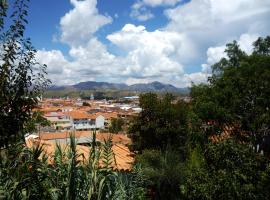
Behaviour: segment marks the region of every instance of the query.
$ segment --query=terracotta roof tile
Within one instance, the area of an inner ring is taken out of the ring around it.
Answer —
[[[132,170],[132,168],[134,161],[133,155],[125,145],[121,144],[116,144],[112,146],[112,150],[114,154],[115,162],[113,162],[111,167],[115,170],[121,170],[128,171]],[[27,140],[26,139],[26,143],[27,147],[31,148],[32,146],[40,144],[44,146],[43,147],[44,152],[48,157],[48,162],[49,164],[53,164],[53,155],[56,149],[56,145],[55,142],[36,139],[31,138]],[[80,155],[78,158],[79,161],[86,162],[89,157],[90,148],[85,146],[79,145],[77,145],[76,148],[78,155]],[[64,151],[68,149],[68,145],[64,144],[61,144],[61,147]],[[101,162],[100,160],[100,165],[102,165]]]

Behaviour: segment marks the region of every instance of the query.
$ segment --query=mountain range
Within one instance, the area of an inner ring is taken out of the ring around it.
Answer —
[[[171,92],[184,93],[188,93],[190,89],[186,88],[179,88],[174,86],[170,84],[165,84],[157,81],[149,83],[144,83],[129,85],[122,83],[114,83],[102,82],[88,81],[86,82],[81,82],[74,85],[64,86],[58,86],[54,85],[49,88],[49,90],[62,90],[66,89],[87,90],[106,90],[110,89],[115,90],[126,90],[130,91],[147,92]]]

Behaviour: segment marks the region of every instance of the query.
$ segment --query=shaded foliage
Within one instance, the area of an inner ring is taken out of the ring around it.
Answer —
[[[214,144],[208,144],[206,152],[202,153],[192,154],[187,165],[185,173],[186,175],[185,180],[185,184],[181,186],[181,190],[186,199],[269,199],[264,194],[266,188],[261,187],[261,181],[265,180],[265,165],[266,163],[263,156],[257,154],[247,145],[238,143],[232,140],[227,140]],[[266,180],[269,181],[269,176]]]
[[[31,117],[31,111],[38,102],[38,98],[41,93],[48,84],[50,82],[45,78],[46,72],[46,66],[38,63],[35,58],[36,51],[32,45],[29,39],[25,39],[24,36],[25,25],[28,23],[26,19],[28,7],[28,0],[16,0],[13,5],[11,17],[7,18],[7,4],[1,5],[1,9],[0,28],[1,32],[0,37],[1,43],[0,60],[1,58],[0,75],[0,147],[6,147],[10,144],[20,140],[22,141],[24,136],[24,125]],[[6,28],[6,21],[11,20],[11,25]]]
[[[224,58],[218,63],[213,66],[213,75],[210,79],[208,84],[196,86],[193,86],[191,92],[193,107],[195,112],[204,124],[211,122],[213,130],[209,129],[207,134],[220,133],[226,125],[238,127],[238,136],[245,133],[246,139],[253,142],[255,148],[266,135],[269,135],[270,113],[270,101],[269,97],[270,93],[270,56],[267,52],[270,47],[269,42],[269,35],[266,39],[260,38],[254,43],[254,50],[253,54],[248,56],[239,49],[239,45],[235,42],[227,45],[226,53],[228,58]]]
[[[140,151],[144,149],[165,149],[170,146],[184,153],[185,149],[183,148],[185,145],[188,132],[188,114],[189,108],[187,104],[180,101],[174,104],[172,103],[173,97],[171,94],[166,94],[163,98],[159,99],[156,94],[152,93],[147,93],[140,96],[140,106],[142,109],[142,111],[131,126],[129,132],[134,144],[134,149]]]
[[[171,199],[171,200],[180,198],[180,191],[179,189],[182,178],[183,163],[180,159],[181,157],[178,152],[174,151],[171,149],[167,149],[166,151],[154,150],[144,150],[142,154],[137,156],[137,162],[142,165],[142,172],[147,180],[146,183],[152,193],[151,195],[156,199]]]
[[[123,129],[123,127],[125,123],[123,119],[121,118],[113,118],[111,121],[110,127],[109,128],[109,132],[114,133],[118,133],[122,131]]]

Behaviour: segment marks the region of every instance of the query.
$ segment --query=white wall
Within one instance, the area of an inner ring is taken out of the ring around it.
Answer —
[[[101,115],[99,115],[96,119],[96,128],[104,128],[105,118]]]

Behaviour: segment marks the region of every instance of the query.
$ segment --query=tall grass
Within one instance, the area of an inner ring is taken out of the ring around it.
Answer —
[[[51,162],[44,152],[42,145],[36,145],[31,148],[27,148],[22,144],[18,144],[2,154],[0,164],[0,199],[37,199],[41,200],[43,199],[54,200],[58,199],[75,200],[82,200],[86,199],[91,200],[116,199],[118,200],[133,199],[145,199],[145,191],[143,187],[142,175],[136,167],[132,172],[121,172],[113,170],[114,156],[112,149],[112,143],[111,138],[98,145],[96,141],[95,133],[93,133],[93,139],[89,148],[89,158],[83,158],[83,154],[78,153],[76,147],[76,141],[73,135],[70,136],[70,144],[67,146],[56,144],[55,152],[50,159],[54,162]]]

